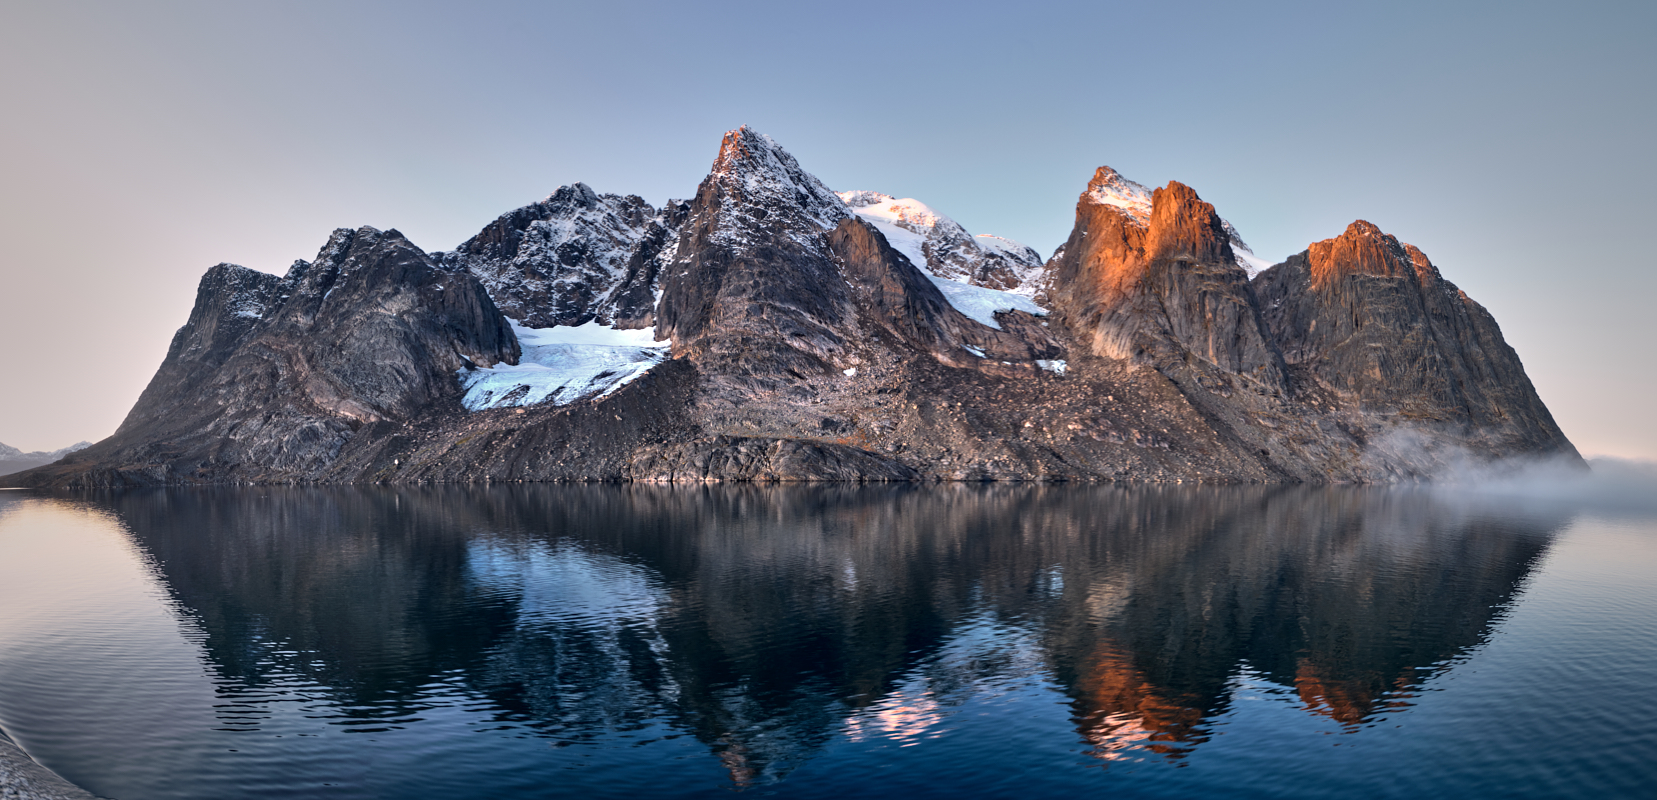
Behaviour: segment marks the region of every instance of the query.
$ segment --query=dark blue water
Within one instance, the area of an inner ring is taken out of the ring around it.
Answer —
[[[824,487],[512,487],[165,490],[75,496],[0,492],[0,728],[64,776],[108,798],[382,798],[848,796],[981,797],[1641,797],[1657,788],[1657,514],[1415,490],[1346,488]]]

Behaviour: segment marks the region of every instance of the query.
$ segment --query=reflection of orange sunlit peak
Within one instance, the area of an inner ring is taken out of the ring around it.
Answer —
[[[1339,679],[1330,677],[1308,659],[1300,659],[1295,682],[1296,690],[1307,711],[1327,716],[1345,725],[1359,724],[1380,710],[1407,706],[1411,693],[1407,674],[1387,683],[1383,680]]]
[[[1111,648],[1101,648],[1090,661],[1084,663],[1075,688],[1082,736],[1093,746],[1092,755],[1105,759],[1120,758],[1123,751],[1136,746],[1171,757],[1180,757],[1205,738],[1198,730],[1204,716],[1199,708],[1150,683],[1123,655]]]
[[[732,741],[727,736],[724,741],[725,746],[718,751],[718,757],[722,765],[727,771],[733,783],[738,787],[744,787],[751,786],[759,776],[759,770],[750,764],[747,752],[747,748],[740,743]]]

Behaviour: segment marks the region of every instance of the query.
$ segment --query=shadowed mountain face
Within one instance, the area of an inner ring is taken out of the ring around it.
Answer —
[[[454,251],[440,256],[445,264],[475,274],[506,316],[532,328],[580,325],[592,321],[629,327],[646,327],[653,324],[654,297],[665,249],[675,242],[687,205],[671,199],[659,212],[637,196],[600,195],[584,184],[561,187],[543,201],[504,214]]]
[[[194,311],[149,387],[117,435],[57,464],[5,479],[21,486],[79,486],[230,482],[713,481],[1072,481],[1393,482],[1438,478],[1469,462],[1554,458],[1581,465],[1488,313],[1441,277],[1424,255],[1364,223],[1250,279],[1260,265],[1214,207],[1178,181],[1151,191],[1102,166],[1080,196],[1070,240],[1042,267],[1022,245],[992,237],[983,242],[923,204],[868,192],[834,193],[772,139],[744,127],[728,133],[694,198],[662,207],[577,184],[500,217],[451,253],[427,255],[394,231],[338,231],[314,264],[300,261],[284,279],[222,264],[204,276]]]
[[[115,435],[73,455],[56,470],[81,473],[85,482],[109,485],[188,479],[275,480],[323,471],[366,425],[407,420],[437,404],[455,403],[455,373],[464,367],[516,361],[520,351],[510,328],[480,284],[468,273],[445,270],[396,231],[336,230],[313,262],[297,261],[282,279],[225,263],[204,275],[190,320],[176,335],[161,368]]]
[[[686,488],[633,486],[127,492],[98,501],[120,516],[173,595],[205,629],[208,658],[223,678],[261,698],[298,678],[319,685],[347,725],[365,725],[445,702],[432,686],[457,679],[501,726],[560,742],[577,742],[658,723],[700,739],[739,785],[788,772],[860,725],[907,725],[887,708],[954,708],[996,681],[1041,675],[1068,698],[1077,739],[1101,759],[1129,750],[1179,758],[1211,737],[1210,719],[1228,710],[1237,679],[1263,680],[1295,691],[1307,712],[1350,726],[1407,708],[1420,685],[1481,640],[1545,549],[1555,524],[1544,518],[1501,522],[1416,494],[1350,488],[1078,489],[976,486],[866,488],[828,485],[814,487]]]

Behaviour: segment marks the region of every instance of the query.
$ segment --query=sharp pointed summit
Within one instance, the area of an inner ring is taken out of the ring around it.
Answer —
[[[1127,179],[1110,166],[1099,166],[1083,194],[1082,201],[1123,209],[1129,218],[1142,224],[1148,223],[1152,207],[1152,192],[1142,185]]]
[[[708,194],[710,199],[718,198],[718,209],[736,209],[756,222],[766,222],[773,215],[784,216],[787,220],[770,220],[771,225],[795,223],[813,224],[826,231],[851,213],[839,197],[814,176],[802,169],[796,159],[769,137],[744,126],[724,134],[717,157],[698,197]]]

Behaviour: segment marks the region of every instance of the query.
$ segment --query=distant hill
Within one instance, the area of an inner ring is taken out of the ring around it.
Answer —
[[[91,442],[83,441],[70,446],[53,451],[36,451],[26,452],[0,442],[0,475],[7,475],[55,462],[66,454],[80,450],[90,446]]]

